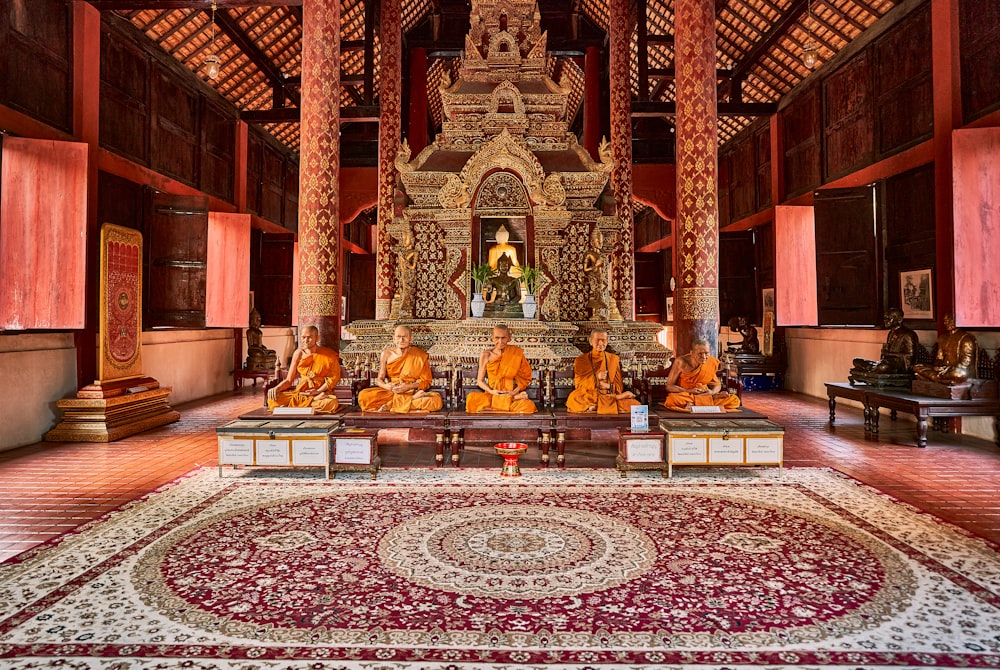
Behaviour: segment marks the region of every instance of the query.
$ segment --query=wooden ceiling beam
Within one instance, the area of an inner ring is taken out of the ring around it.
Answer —
[[[300,111],[298,107],[287,107],[283,108],[275,108],[264,110],[253,110],[240,112],[240,119],[249,123],[283,123],[300,121]],[[346,107],[340,109],[340,123],[378,123],[380,116],[380,109],[378,105]]]
[[[738,103],[718,102],[717,107],[718,116],[744,116],[748,117],[767,116],[777,112],[777,103]],[[631,117],[636,118],[652,118],[676,116],[676,102],[632,101],[631,106]]]
[[[298,92],[288,87],[286,77],[277,66],[256,44],[243,30],[237,22],[226,10],[216,11],[215,21],[219,28],[250,61],[263,73],[272,89],[276,91],[283,91],[293,105],[299,106],[300,101]],[[205,11],[211,16],[211,10]]]
[[[88,0],[93,7],[101,11],[121,10],[128,11],[153,10],[200,9],[210,8],[210,0]],[[301,7],[304,0],[216,0],[217,9],[275,6]]]

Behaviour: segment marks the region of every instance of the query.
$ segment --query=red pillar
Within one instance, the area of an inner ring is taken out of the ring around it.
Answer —
[[[299,231],[299,326],[314,325],[318,328],[321,344],[333,348],[339,347],[342,274],[339,213],[340,95],[340,0],[304,0],[303,8]]]
[[[629,71],[630,42],[632,27],[629,0],[611,0],[609,26],[609,71],[610,87],[611,147],[614,164],[610,178],[616,201],[616,213],[619,223],[617,248],[613,254],[610,289],[612,301],[611,318],[634,319],[633,273],[634,261],[634,221],[632,205],[632,144],[631,121],[631,91]]]
[[[600,106],[601,94],[600,85],[601,63],[601,51],[598,46],[587,47],[584,62],[584,75],[583,146],[595,160],[599,160],[598,148],[600,140]]]
[[[380,25],[381,52],[380,85],[378,218],[376,246],[376,319],[386,319],[390,317],[391,302],[394,291],[394,262],[392,250],[392,239],[389,228],[393,220],[393,201],[396,179],[394,161],[400,147],[401,115],[401,27],[400,6],[398,0],[381,0]]]
[[[73,3],[72,15],[73,25],[73,132],[75,139],[88,144],[87,193],[87,277],[98,277],[100,225],[97,214],[98,183],[100,88],[100,12],[87,3]],[[85,328],[75,333],[75,343],[77,359],[77,384],[81,388],[97,380],[97,341],[98,321],[97,290],[87,290]]]
[[[410,53],[410,86],[408,140],[411,150],[414,157],[428,145],[428,132],[427,63],[426,48],[413,48]]]
[[[713,354],[718,352],[719,309],[718,280],[718,176],[715,13],[715,0],[678,0],[675,4],[676,113],[677,215],[677,298],[675,306],[675,340],[678,353],[688,353],[694,340],[702,339],[707,341]]]
[[[938,329],[943,331],[943,315],[954,313],[955,303],[954,264],[954,229],[952,168],[953,158],[952,137],[954,129],[962,125],[959,46],[958,3],[951,0],[931,0],[933,105],[934,111],[935,214],[936,228],[936,296]]]

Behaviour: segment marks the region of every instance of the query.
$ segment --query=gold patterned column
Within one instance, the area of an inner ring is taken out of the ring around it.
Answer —
[[[299,326],[314,325],[319,329],[321,344],[333,348],[339,347],[342,278],[339,211],[340,97],[340,0],[303,0],[301,124],[299,222],[300,303],[299,308]]]
[[[678,279],[675,313],[675,345],[679,354],[689,352],[693,340],[706,339],[713,353],[717,353],[719,321],[718,284],[718,218],[716,74],[715,0],[677,0],[675,4],[676,118],[677,232],[675,237]]]
[[[611,185],[615,192],[617,216],[620,224],[616,243],[617,253],[612,254],[611,282],[610,289],[612,300],[611,319],[634,319],[633,283],[634,251],[632,196],[632,157],[630,59],[630,43],[633,22],[631,17],[629,0],[611,0],[609,26],[609,56],[611,147],[614,164],[610,177]]]
[[[392,238],[389,232],[389,224],[394,220],[393,200],[396,178],[394,161],[400,145],[401,121],[401,25],[400,4],[398,0],[381,0],[380,25],[380,59],[379,78],[380,84],[378,210],[376,273],[376,319],[390,318],[390,309],[394,291],[394,259]],[[402,318],[412,318],[413,313],[394,315]]]

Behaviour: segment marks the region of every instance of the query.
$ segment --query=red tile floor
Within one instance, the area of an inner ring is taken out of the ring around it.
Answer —
[[[250,388],[177,407],[182,415],[180,422],[112,443],[42,443],[0,453],[0,562],[56,536],[144,494],[198,466],[217,464],[216,427],[262,404],[261,389]],[[866,437],[861,410],[838,402],[836,425],[830,427],[827,401],[786,392],[756,392],[745,395],[745,404],[785,427],[785,466],[828,466],[1000,544],[1000,449],[991,441],[930,431],[927,449],[915,448],[914,423],[905,416],[894,422],[883,416],[878,438]],[[390,434],[388,442],[379,448],[384,467],[429,466],[433,464],[432,444],[415,445]],[[571,467],[614,467],[615,444],[606,440],[592,443],[569,442],[566,463]],[[468,445],[463,455],[462,467],[500,467],[502,461],[488,446]],[[536,466],[530,451],[522,461],[522,472]]]

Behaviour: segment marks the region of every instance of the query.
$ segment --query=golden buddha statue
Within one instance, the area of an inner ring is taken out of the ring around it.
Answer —
[[[950,386],[957,385],[977,376],[978,355],[979,351],[978,344],[974,336],[966,331],[956,327],[954,316],[949,314],[944,317],[945,332],[938,337],[937,351],[933,364],[917,364],[913,366],[915,377]]]
[[[517,278],[521,276],[521,271],[517,256],[517,251],[515,247],[509,244],[509,232],[503,224],[497,230],[495,236],[496,244],[492,245],[488,250],[488,263],[494,271],[498,271],[498,262],[501,257],[507,257],[510,263],[510,276]]]

